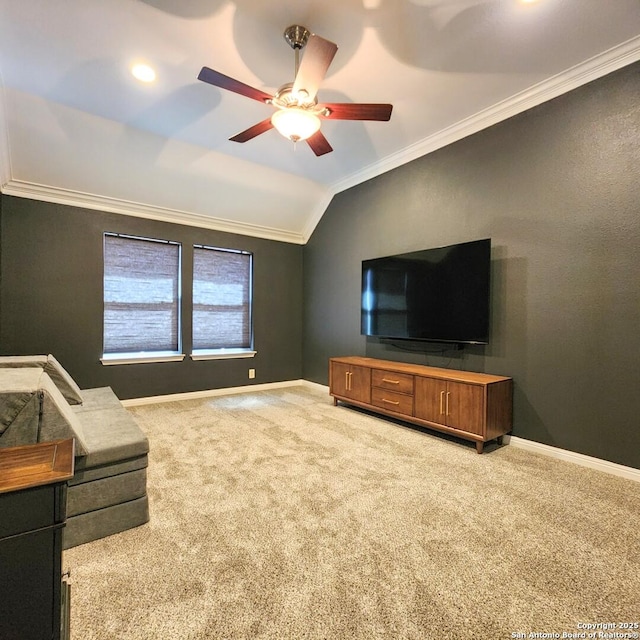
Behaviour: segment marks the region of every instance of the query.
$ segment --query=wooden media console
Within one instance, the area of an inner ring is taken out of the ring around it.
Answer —
[[[485,442],[496,440],[501,444],[503,436],[512,430],[512,378],[481,373],[445,369],[364,357],[350,356],[330,358],[329,383],[335,406],[340,401],[408,422],[457,436],[464,439],[475,441],[477,453],[482,453]]]

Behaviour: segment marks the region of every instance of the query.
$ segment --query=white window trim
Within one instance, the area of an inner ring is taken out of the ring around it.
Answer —
[[[250,346],[230,348],[232,347],[192,349],[190,356],[193,361],[204,360],[226,359],[243,358],[253,358],[258,353],[254,349],[253,316],[253,261],[254,257],[253,252],[237,249],[233,249],[200,244],[193,244],[194,254],[196,249],[207,250],[231,253],[249,256],[250,261],[249,276],[249,296],[248,313],[250,332]],[[194,314],[192,303],[191,314],[192,329],[193,331]],[[195,279],[195,272],[192,272],[192,290]]]
[[[184,360],[186,354],[168,351],[166,352],[143,352],[117,353],[105,354],[100,360],[104,366],[117,365],[123,365],[166,362],[178,362]]]
[[[195,361],[206,360],[229,359],[244,358],[253,358],[257,353],[257,351],[249,349],[233,348],[223,348],[219,349],[204,349],[194,350],[190,355],[191,359]]]
[[[153,242],[169,245],[174,245],[178,247],[177,299],[178,318],[177,323],[177,343],[178,351],[136,352],[127,352],[103,353],[100,361],[104,366],[126,364],[183,361],[186,355],[181,352],[182,346],[182,243],[175,241],[105,231],[103,235],[103,248],[106,236]],[[104,349],[104,310],[103,312],[103,351]],[[103,266],[103,279],[104,277],[104,264]]]

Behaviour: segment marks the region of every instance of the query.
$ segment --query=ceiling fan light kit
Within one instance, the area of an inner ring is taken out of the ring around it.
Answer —
[[[293,142],[306,140],[313,152],[318,156],[331,152],[332,148],[320,130],[322,118],[341,120],[366,120],[389,121],[393,105],[381,104],[318,103],[317,92],[337,51],[337,45],[310,32],[306,27],[291,24],[284,32],[284,39],[295,52],[295,82],[283,85],[273,96],[204,66],[198,76],[199,80],[273,106],[277,109],[271,117],[234,136],[230,140],[243,143],[273,128]],[[299,61],[299,51],[306,48],[303,60]]]
[[[290,107],[276,111],[272,116],[271,120],[274,126],[284,137],[296,142],[307,139],[318,131],[321,125],[320,119],[312,112],[299,107]]]

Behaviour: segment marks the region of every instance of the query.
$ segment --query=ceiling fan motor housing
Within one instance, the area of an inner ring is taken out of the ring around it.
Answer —
[[[293,83],[287,83],[279,88],[276,94],[270,102],[275,106],[282,109],[293,107],[297,107],[313,111],[320,113],[324,113],[325,109],[315,109],[318,103],[317,96],[310,100],[308,95],[305,91],[293,93]]]
[[[285,29],[284,34],[283,34],[286,41],[294,50],[301,49],[306,45],[310,35],[311,35],[310,31],[305,27],[298,25],[291,25]]]

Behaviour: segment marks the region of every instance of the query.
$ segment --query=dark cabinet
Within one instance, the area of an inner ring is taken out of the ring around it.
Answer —
[[[73,439],[0,449],[0,639],[5,640],[57,640],[65,638],[68,631],[64,624],[68,619],[63,606],[63,593],[66,588],[62,578],[62,539],[66,516],[66,500],[67,480],[73,476]]]

